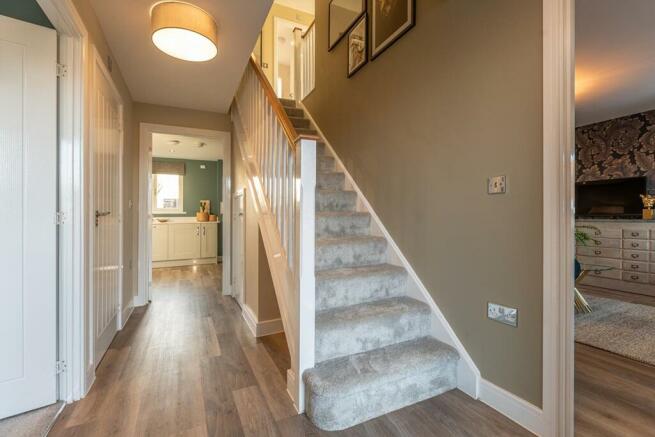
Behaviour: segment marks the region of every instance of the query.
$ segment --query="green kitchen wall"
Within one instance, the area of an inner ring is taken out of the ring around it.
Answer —
[[[220,203],[222,200],[222,184],[223,164],[223,160],[213,161],[189,160],[182,159],[162,158],[153,158],[153,161],[168,162],[184,162],[186,170],[183,183],[183,203],[185,214],[157,214],[158,217],[194,217],[199,208],[199,204],[200,200],[210,200],[211,213],[219,215],[220,221]],[[218,255],[222,256],[222,236],[219,227]],[[200,168],[203,164],[205,168]]]
[[[0,15],[6,16],[34,24],[50,28],[54,28],[54,27],[36,1],[37,0],[0,0]]]

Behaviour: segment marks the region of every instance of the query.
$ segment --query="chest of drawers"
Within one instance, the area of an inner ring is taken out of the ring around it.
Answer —
[[[578,243],[576,250],[576,257],[583,267],[590,270],[589,275],[583,280],[583,284],[596,286],[621,291],[651,295],[655,295],[655,222],[608,220],[577,220],[576,225],[577,229],[586,233],[592,240],[582,244]]]

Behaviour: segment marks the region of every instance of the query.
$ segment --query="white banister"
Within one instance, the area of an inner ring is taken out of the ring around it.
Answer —
[[[299,47],[300,57],[300,70],[297,76],[300,78],[300,82],[299,86],[301,91],[300,93],[299,100],[303,100],[314,90],[315,84],[315,26],[313,22],[305,33],[300,37],[299,44],[297,41],[296,46]]]
[[[307,369],[314,366],[315,302],[314,256],[315,240],[316,135],[298,135],[259,66],[252,59],[247,67],[235,97],[235,104],[232,108],[232,118],[235,123],[236,140],[241,150],[258,215],[258,220],[264,243],[291,357],[291,368],[288,372],[287,384],[289,392],[299,413],[304,411],[304,387],[301,374]]]

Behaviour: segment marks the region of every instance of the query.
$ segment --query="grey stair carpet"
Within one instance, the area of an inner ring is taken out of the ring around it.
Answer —
[[[387,239],[371,235],[371,214],[357,210],[357,193],[345,188],[345,174],[335,169],[335,158],[326,154],[325,143],[317,142],[316,219],[316,304],[315,367],[306,371],[303,376],[306,386],[306,413],[316,426],[325,430],[341,430],[453,389],[457,384],[456,370],[459,356],[453,348],[430,337],[431,311],[426,304],[407,296],[407,272],[403,267],[387,264]],[[298,133],[317,133],[302,111],[292,100],[280,100]]]

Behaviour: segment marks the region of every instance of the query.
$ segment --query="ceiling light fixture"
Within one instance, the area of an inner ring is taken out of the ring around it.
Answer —
[[[156,47],[170,56],[187,61],[200,62],[213,59],[217,53],[217,26],[212,16],[202,9],[192,4],[174,1],[166,1],[155,4],[151,10],[151,20],[152,40]]]

